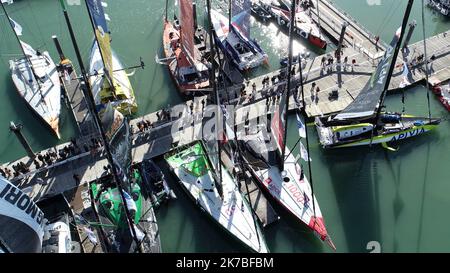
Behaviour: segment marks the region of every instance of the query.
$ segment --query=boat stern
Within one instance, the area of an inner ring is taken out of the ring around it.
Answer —
[[[59,118],[57,117],[51,117],[47,122],[50,127],[57,137],[58,139],[62,139],[61,138],[59,130]]]
[[[310,34],[308,38],[309,42],[313,45],[318,47],[319,48],[323,50],[326,50],[327,48],[327,42],[323,39],[320,37],[315,36],[317,35]]]
[[[334,135],[332,129],[323,125],[319,118],[316,118],[315,121],[316,128],[319,138],[319,140],[321,144],[324,148],[326,148],[333,144],[334,144]]]

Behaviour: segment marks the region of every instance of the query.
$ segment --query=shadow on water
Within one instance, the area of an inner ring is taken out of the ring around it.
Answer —
[[[338,211],[340,212],[348,248],[347,252],[366,252],[366,244],[371,241],[380,241],[380,232],[377,200],[378,198],[377,188],[378,176],[378,164],[374,159],[377,151],[367,147],[357,147],[344,150],[333,150],[325,151],[324,159],[329,171],[337,198]]]
[[[397,172],[394,169],[394,163],[391,159],[390,151],[384,150],[384,159],[387,164],[387,168],[391,174],[393,180],[395,191],[395,196],[393,202],[394,228],[397,226],[399,217],[405,205],[403,200],[401,199],[400,194],[401,172],[402,168],[401,167],[401,159],[398,165]],[[396,231],[394,229],[393,243],[393,251],[394,253],[398,252],[398,243],[396,237]],[[395,154],[394,156],[393,155],[395,161]]]
[[[276,202],[271,202],[271,196],[266,196],[266,197],[279,216],[280,220],[265,228],[266,241],[270,249],[276,249],[277,252],[288,253],[304,252],[305,253],[322,253],[328,247],[322,243],[310,230],[307,226],[294,217],[284,208]]]

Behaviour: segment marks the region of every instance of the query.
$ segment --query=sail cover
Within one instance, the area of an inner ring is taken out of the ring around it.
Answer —
[[[192,0],[180,0],[180,10],[181,42],[184,51],[192,62],[195,59],[194,29],[193,8]]]
[[[112,107],[111,103],[108,103],[105,110],[101,113],[102,125],[105,130],[105,133],[108,139],[111,152],[113,158],[120,175],[123,181],[127,181],[127,174],[126,172],[131,164],[131,154],[130,129],[128,121],[121,113]]]
[[[113,68],[112,53],[110,43],[110,34],[108,29],[104,11],[103,6],[100,0],[86,0],[87,6],[95,28],[95,33],[104,62],[105,70],[106,75],[112,84],[113,77],[112,72],[113,72]]]
[[[401,28],[399,28],[386,51],[382,59],[379,63],[376,70],[371,77],[360,93],[351,104],[335,117],[334,120],[358,119],[359,118],[369,117],[375,114],[379,105],[380,98],[385,87],[386,81],[388,81],[388,72],[393,61],[394,53],[396,46],[400,41]]]
[[[18,253],[41,252],[42,242],[44,231],[44,214],[30,198],[28,195],[1,176],[0,177],[0,242],[8,252],[9,251]]]
[[[232,25],[240,31],[240,32],[244,37],[249,38],[250,36],[250,21],[251,5],[251,1],[249,0],[230,0],[232,1],[232,5],[231,9],[232,17],[231,22],[232,20]]]

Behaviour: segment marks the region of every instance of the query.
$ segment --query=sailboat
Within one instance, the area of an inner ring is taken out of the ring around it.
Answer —
[[[450,16],[450,0],[428,0],[427,3],[431,8],[433,8],[441,13],[441,14],[446,16]]]
[[[90,78],[90,82],[96,106],[99,110],[105,108],[107,103],[111,102],[114,108],[118,110],[125,115],[134,115],[137,111],[137,104],[133,89],[127,74],[122,64],[112,49],[110,42],[110,33],[107,24],[102,2],[94,0],[85,0],[95,34],[95,37],[91,49],[89,70]]]
[[[99,216],[102,227],[102,237],[106,237],[105,243],[110,250],[116,252],[151,252],[154,248],[156,240],[152,240],[155,233],[151,231],[155,227],[153,219],[145,217],[151,207],[151,201],[149,196],[145,196],[142,179],[134,171],[132,178],[128,176],[131,163],[131,147],[130,126],[126,118],[117,109],[117,105],[107,101],[101,110],[96,104],[89,79],[80,52],[64,2],[60,1],[70,36],[80,68],[82,77],[87,87],[80,90],[86,99],[88,109],[102,140],[108,165],[103,176],[95,181],[90,183],[89,187],[95,213]],[[103,37],[108,35],[101,30],[106,29],[105,18],[102,7],[99,1],[86,0],[86,4],[92,19],[93,27],[97,26],[99,34],[104,33]],[[109,43],[109,37],[105,40]]]
[[[336,248],[328,233],[325,224],[319,205],[314,195],[310,184],[304,173],[302,166],[298,164],[296,159],[286,146],[287,132],[287,114],[289,102],[289,92],[286,90],[291,90],[291,73],[288,72],[287,87],[280,98],[279,103],[274,110],[270,124],[270,132],[267,131],[265,125],[262,129],[257,127],[257,133],[238,132],[239,145],[242,147],[242,157],[245,161],[253,176],[260,186],[273,200],[279,204],[294,217],[307,226],[316,235],[333,249]],[[291,71],[293,58],[292,54],[293,34],[294,28],[290,26],[289,33],[289,54],[288,71]],[[291,19],[295,16],[294,12],[291,12]],[[292,5],[293,10],[295,10],[295,1]],[[288,155],[284,156],[287,151]]]
[[[250,0],[230,0],[229,12],[231,16],[231,20],[227,18],[219,12],[215,10],[211,10],[212,22],[215,32],[217,43],[221,49],[240,71],[248,70],[259,66],[264,63],[268,64],[268,56],[254,39],[250,39],[250,20],[251,4]]]
[[[178,19],[173,23],[168,20],[167,15],[167,6],[166,9],[166,16],[164,20],[163,43],[165,59],[160,61],[166,64],[172,77],[181,93],[186,95],[198,93],[203,93],[204,89],[209,87],[209,68],[211,65],[208,59],[206,43],[208,38],[207,33],[204,29],[197,25],[196,13],[194,12],[195,6],[191,0],[180,0],[180,21],[178,25]]]
[[[60,139],[59,126],[59,119],[61,107],[61,89],[59,77],[55,64],[47,51],[43,52],[36,51],[28,44],[20,40],[19,36],[22,35],[22,27],[8,16],[5,6],[3,3],[0,3],[20,46],[23,54],[22,58],[9,61],[10,68],[14,84],[18,93],[33,111],[54,133]]]
[[[145,187],[150,194],[152,199],[152,203],[153,203],[157,206],[167,200],[172,199],[176,199],[176,196],[172,189],[168,186],[167,180],[161,170],[156,164],[153,160],[149,159],[150,160],[144,160],[140,165],[140,170],[142,174]]]
[[[358,96],[341,112],[336,115],[327,117],[317,117],[315,122],[320,142],[324,148],[334,148],[351,147],[364,145],[381,144],[386,148],[392,150],[387,143],[395,142],[401,140],[417,136],[432,130],[436,128],[440,123],[442,119],[427,117],[419,117],[402,113],[391,113],[382,111],[384,99],[397,58],[401,43],[409,16],[411,6],[413,1],[410,0],[408,6],[403,23],[402,27],[398,29],[376,70]]]
[[[240,242],[248,249],[254,252],[263,253],[268,252],[265,240],[258,224],[255,220],[252,209],[238,187],[237,183],[228,171],[222,166],[221,155],[221,146],[218,139],[215,139],[206,143],[202,140],[177,148],[165,155],[165,159],[174,175],[178,178],[178,182],[187,194],[198,207],[233,238]],[[216,72],[216,66],[214,62],[210,74],[213,91],[213,98],[216,102],[217,109],[220,114],[219,105],[219,97],[215,78]],[[214,33],[210,33],[211,55],[213,59],[215,55],[215,49],[213,37]],[[213,16],[211,8],[211,2],[207,0],[207,5],[208,17],[210,24]],[[221,115],[216,114],[216,129],[220,123]],[[216,137],[221,133],[217,132]]]
[[[118,169],[120,169],[124,187],[123,192],[126,200],[125,204],[132,215],[132,224],[144,252],[161,252],[161,247],[156,219],[152,205],[152,197],[146,186],[142,175],[138,167],[131,166],[131,157],[130,128],[127,119],[117,110],[113,108],[112,104],[108,104],[104,112],[102,112],[102,125],[106,132],[106,136],[109,140],[109,147],[115,163]],[[130,229],[127,222],[123,202],[120,195],[120,190],[113,181],[112,176],[106,176],[91,183],[90,186],[95,206],[101,222],[109,240],[109,244],[111,251],[124,252],[132,252],[136,250]],[[128,179],[128,169],[131,169],[131,179]]]
[[[450,111],[450,85],[441,85],[439,84],[432,87],[432,91],[436,94],[439,100],[445,108],[449,111]]]
[[[298,164],[296,159],[287,147],[285,148],[288,155],[285,160],[281,160],[280,149],[284,146],[282,137],[286,133],[277,116],[282,112],[277,112],[272,123],[272,129],[273,135],[267,134],[261,131],[253,135],[243,136],[239,136],[240,142],[243,152],[242,156],[259,186],[276,202],[297,219],[313,231],[315,235],[334,249],[336,249],[327,231],[322,213],[316,198],[312,192],[311,186],[307,178],[304,177],[302,167]],[[274,148],[274,143],[278,143],[278,148]],[[282,161],[283,167],[280,169],[280,161]]]
[[[308,8],[303,5],[297,5],[294,22],[295,22],[294,27],[294,33],[298,36],[306,40],[307,42],[316,47],[325,51],[327,47],[327,42],[320,29],[318,25],[313,21],[308,12]],[[272,1],[271,2],[259,1],[262,8],[270,13],[279,25],[288,29],[290,22],[290,8],[291,0],[281,0],[277,3]]]
[[[251,11],[253,15],[264,23],[267,24],[272,19],[272,15],[267,11],[260,5],[259,0],[252,0],[251,5]]]
[[[125,205],[132,214],[133,226],[141,246],[137,246],[133,240],[131,231],[126,222],[124,207],[119,190],[112,180],[112,177],[108,176],[90,183],[90,188],[93,197],[95,208],[98,214],[102,229],[105,234],[108,241],[109,251],[122,253],[125,252],[136,252],[138,247],[142,247],[145,253],[161,253],[161,246],[158,228],[154,211],[153,210],[150,196],[145,192],[142,177],[136,168],[135,169],[129,186],[130,190],[122,191],[127,201]]]
[[[219,182],[203,142],[199,141],[189,145],[178,148],[164,157],[177,178],[179,183],[195,204],[212,219],[227,232],[251,251],[261,253],[267,253],[268,251],[265,241],[259,226],[254,224],[252,214],[253,212],[247,201],[242,195],[232,177],[225,168],[220,168],[222,172],[222,182],[219,189],[217,185]],[[222,197],[219,191],[222,190]]]

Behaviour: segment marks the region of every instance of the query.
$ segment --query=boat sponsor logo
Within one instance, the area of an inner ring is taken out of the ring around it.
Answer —
[[[423,133],[425,133],[425,129],[423,126],[422,128],[418,128],[414,130],[408,132],[402,133],[396,136],[393,136],[391,140],[389,141],[396,141],[412,137],[419,135]]]
[[[296,184],[289,182],[286,187],[288,191],[295,201],[299,203],[303,204],[303,206],[306,206],[309,201],[309,199],[307,195],[296,186]],[[279,188],[274,184],[273,185],[273,181],[270,177],[264,180],[264,185],[273,193],[279,196],[281,192]]]
[[[30,198],[30,197],[21,190],[10,183],[3,179],[0,179],[0,210],[2,214],[18,219],[33,228],[37,233],[41,232],[44,225],[44,214],[34,202]],[[24,214],[29,216],[24,218]],[[14,207],[12,209],[10,205]]]

